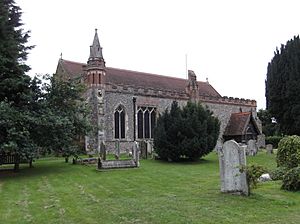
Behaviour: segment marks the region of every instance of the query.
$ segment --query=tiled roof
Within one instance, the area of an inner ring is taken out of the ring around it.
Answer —
[[[255,121],[252,116],[252,113],[250,112],[241,112],[237,113],[232,113],[229,121],[225,130],[224,135],[225,136],[233,136],[244,135],[246,131],[247,125],[248,127],[249,122],[253,122],[253,124],[254,126],[257,130],[259,134],[260,132]]]
[[[133,71],[122,69],[106,67],[106,82],[111,84],[120,85],[125,85],[145,88],[149,88],[174,91],[184,92],[187,84],[187,80],[185,79],[171,77],[141,72]],[[63,68],[66,73],[72,77],[76,77],[79,75],[83,74],[83,66],[87,64],[85,64],[61,59],[59,62]],[[208,96],[221,97],[221,96],[208,82],[204,82],[198,81],[199,91],[200,95]]]

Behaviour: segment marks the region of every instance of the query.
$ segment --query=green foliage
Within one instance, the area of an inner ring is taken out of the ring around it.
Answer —
[[[31,89],[31,80],[29,76],[24,73],[30,69],[25,63],[27,55],[27,51],[33,47],[29,46],[25,46],[29,37],[29,32],[24,32],[22,28],[20,7],[16,6],[13,0],[0,1],[0,152],[7,152],[19,154],[20,157],[33,158],[36,146],[31,135],[31,127],[30,123],[35,119],[31,112],[28,110],[33,99]]]
[[[82,85],[72,81],[68,82],[48,77],[44,85],[42,80],[36,77],[32,80],[24,73],[29,71],[29,67],[25,63],[28,52],[33,46],[26,46],[29,36],[29,32],[24,32],[22,28],[21,17],[21,9],[15,5],[13,0],[0,1],[0,152],[8,152],[18,154],[22,157],[31,158],[35,156],[38,147],[42,147],[60,154],[66,156],[77,153],[78,147],[77,145],[79,137],[84,135],[89,129],[89,124],[87,116],[88,112],[87,108],[82,97],[84,89]]]
[[[0,101],[6,100],[14,106],[22,107],[26,102],[26,97],[29,93],[29,89],[30,77],[24,73],[29,70],[29,66],[28,66],[23,62],[26,60],[28,52],[27,51],[33,47],[31,46],[26,46],[29,36],[29,32],[24,32],[22,28],[21,17],[21,12],[19,7],[15,5],[13,0],[0,1]]]
[[[300,191],[300,167],[296,167],[287,171],[283,178],[282,185],[282,189],[284,189],[290,191]]]
[[[186,106],[181,109],[175,100],[172,104],[170,112],[166,110],[159,118],[154,133],[154,147],[156,152],[161,159],[166,160],[178,161],[182,158],[187,158],[192,160],[197,159],[207,154],[212,151],[218,138],[220,125],[218,119],[212,116],[212,112],[204,108],[199,104],[188,102]]]
[[[283,167],[277,167],[277,168],[271,171],[270,175],[273,181],[274,180],[282,180],[285,174],[287,173],[288,169],[289,168]]]
[[[39,146],[46,148],[50,151],[54,151],[58,154],[68,157],[72,155],[76,155],[81,151],[82,147],[80,144],[80,138],[84,136],[91,128],[88,116],[89,116],[90,111],[82,96],[85,90],[84,85],[75,80],[69,80],[67,81],[59,79],[55,77],[46,76],[46,81],[42,87],[45,92],[43,99],[40,103],[41,107],[41,114],[39,122],[36,128],[36,140]]]
[[[259,118],[262,123],[262,130],[263,134],[268,137],[269,136],[279,135],[280,131],[279,130],[279,125],[276,123],[272,123],[272,117],[273,117],[268,110],[266,110],[260,109],[257,114]],[[271,142],[270,144],[272,144]]]
[[[35,153],[36,145],[33,140],[30,131],[30,125],[28,121],[31,117],[29,112],[22,111],[8,103],[3,100],[0,104],[0,152],[4,153],[19,154],[20,157],[24,159],[30,159],[35,157]]]
[[[280,126],[280,130],[283,134],[290,135],[300,135],[300,68],[300,41],[299,36],[295,36],[292,40],[287,41],[286,45],[281,45],[280,50],[276,49],[274,57],[268,65],[266,84],[266,97],[267,109],[271,115],[275,117]]]
[[[279,136],[267,136],[265,140],[266,142],[266,144],[272,144],[273,146],[273,148],[278,148],[278,145],[280,141],[283,137]]]
[[[276,162],[277,160],[277,166],[280,167],[286,167],[290,169],[296,167],[300,165],[300,137],[295,135],[291,136],[288,136],[283,138],[279,143],[278,148]]]
[[[246,172],[246,174],[247,182],[249,186],[249,191],[252,188],[256,188],[258,182],[258,178],[263,174],[268,172],[267,168],[263,167],[265,166],[254,164],[250,164],[252,165],[243,166],[240,168],[240,172]]]

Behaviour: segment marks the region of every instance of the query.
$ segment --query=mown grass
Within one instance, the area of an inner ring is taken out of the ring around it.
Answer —
[[[172,163],[150,160],[141,160],[141,168],[98,172],[94,166],[73,165],[64,163],[64,159],[48,159],[40,160],[34,163],[35,167],[31,169],[24,165],[19,173],[15,173],[8,171],[0,171],[0,223],[300,223],[300,193],[280,190],[280,182],[274,182],[260,183],[251,196],[246,197],[224,194],[220,193],[220,183],[218,159],[216,153],[212,153],[198,162]],[[254,163],[264,165],[270,168],[275,168],[274,154],[270,156],[260,152],[258,156],[248,158],[248,163]]]

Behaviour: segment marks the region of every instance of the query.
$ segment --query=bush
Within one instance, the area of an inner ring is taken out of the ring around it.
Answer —
[[[272,144],[273,146],[273,148],[278,148],[278,144],[283,137],[279,136],[270,136],[266,137],[266,144]]]
[[[290,169],[296,167],[300,165],[300,137],[295,135],[291,136],[288,136],[283,138],[279,143],[278,148],[276,162],[277,160],[277,166],[280,167],[286,167]]]
[[[199,104],[188,102],[186,106],[181,109],[175,100],[172,104],[170,111],[166,110],[158,119],[157,126],[154,131],[154,148],[159,157],[164,160],[178,161],[183,158],[194,160],[206,155],[214,149],[218,138],[220,125],[218,119],[212,116],[212,112],[204,108]]]
[[[272,180],[282,180],[284,175],[285,175],[288,170],[286,167],[278,167],[270,173],[270,177],[271,175]]]
[[[263,174],[268,172],[267,168],[263,167],[264,166],[254,164],[250,164],[252,165],[249,165],[241,167],[240,172],[246,172],[246,174],[247,182],[249,186],[249,191],[250,189],[251,188],[255,188],[257,184],[258,180],[259,177]]]
[[[283,180],[282,189],[284,189],[290,191],[299,191],[300,189],[300,167],[296,167],[291,169],[284,175]]]

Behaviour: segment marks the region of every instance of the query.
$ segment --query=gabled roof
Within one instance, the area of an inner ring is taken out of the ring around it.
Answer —
[[[255,128],[257,133],[260,134],[260,132],[256,122],[253,117],[251,112],[241,112],[237,113],[232,113],[229,121],[225,130],[224,135],[225,136],[234,136],[245,135],[247,130],[248,125],[251,121]]]
[[[175,78],[173,77],[147,73],[128,70],[108,67],[106,67],[106,82],[115,85],[123,85],[153,89],[174,91],[179,92],[184,92],[187,84],[187,79]],[[83,68],[86,64],[60,59],[58,67],[64,71],[69,77],[77,77],[84,74]],[[220,97],[222,96],[207,82],[198,81],[199,95],[207,96]]]

